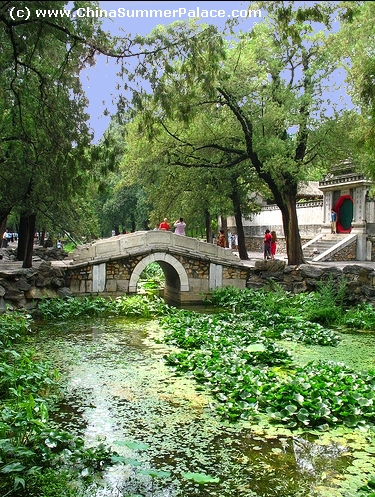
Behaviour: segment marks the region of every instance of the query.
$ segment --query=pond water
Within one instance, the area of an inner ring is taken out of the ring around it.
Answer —
[[[269,424],[267,420],[260,418],[256,424],[244,423],[229,424],[220,420],[212,406],[210,397],[190,379],[177,375],[164,364],[163,356],[172,350],[161,342],[162,333],[154,321],[132,321],[128,319],[107,319],[38,325],[33,344],[42,360],[48,358],[61,373],[65,392],[64,399],[55,415],[55,420],[64,427],[83,437],[89,447],[103,442],[128,459],[126,464],[120,464],[105,473],[102,481],[90,489],[86,497],[175,497],[179,496],[270,497],[354,496],[356,488],[363,483],[363,467],[371,473],[372,454],[361,449],[368,441],[367,435],[346,430],[318,435],[290,431]],[[209,476],[218,481],[198,483],[196,478]],[[361,471],[355,464],[360,460]]]

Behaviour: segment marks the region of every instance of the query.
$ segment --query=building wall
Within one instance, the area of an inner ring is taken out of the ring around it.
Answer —
[[[275,205],[262,206],[261,212],[253,215],[251,219],[243,219],[244,229],[247,249],[250,251],[263,251],[263,237],[266,229],[275,230],[278,237],[278,253],[285,253],[285,242],[282,221],[282,217],[280,209]],[[302,244],[310,240],[320,233],[323,220],[323,201],[312,201],[310,202],[302,202],[297,205],[297,214]],[[234,216],[230,216],[227,221],[229,231],[235,232],[236,228]]]

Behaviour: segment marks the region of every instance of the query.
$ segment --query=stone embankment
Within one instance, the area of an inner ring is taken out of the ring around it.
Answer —
[[[70,294],[69,283],[65,268],[52,265],[52,261],[62,261],[70,255],[60,249],[50,248],[46,249],[39,247],[34,250],[33,264],[33,268],[22,268],[22,263],[16,261],[16,251],[13,249],[0,249],[0,312],[4,312],[7,309],[13,310],[18,309],[24,309],[31,310],[36,308],[40,299],[45,298],[65,297]]]
[[[298,266],[287,266],[283,260],[270,261],[256,260],[249,260],[243,265],[248,274],[246,286],[250,288],[272,290],[276,283],[284,289],[293,293],[307,292],[316,290],[321,281],[331,281],[338,285],[344,279],[347,285],[349,299],[354,303],[367,302],[375,305],[375,264],[356,262],[343,263],[339,266],[333,263],[305,264]],[[21,262],[17,262],[14,249],[0,249],[0,312],[10,309],[23,309],[31,310],[36,309],[40,300],[46,298],[66,297],[70,295],[71,272],[69,270],[69,253],[53,248],[36,248],[33,259],[33,268],[23,269]]]
[[[343,281],[346,283],[348,299],[354,303],[365,302],[375,304],[375,265],[366,263],[361,264],[360,262],[353,263],[348,261],[347,266],[344,262],[339,266],[332,263],[310,264],[303,264],[299,266],[287,266],[284,261],[277,260],[273,261],[260,261],[255,261],[254,266],[249,268],[247,287],[257,289],[273,289],[275,283],[279,285],[287,291],[294,293],[310,292],[316,290],[320,282],[331,282],[337,286]]]

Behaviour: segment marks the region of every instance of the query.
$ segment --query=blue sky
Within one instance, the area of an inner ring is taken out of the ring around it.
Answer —
[[[239,17],[241,30],[250,30],[255,22],[260,22],[267,13],[261,12],[251,13],[251,17],[245,18],[250,1],[188,1],[180,0],[178,1],[99,1],[100,8],[107,12],[108,17],[103,19],[103,29],[114,35],[127,34],[131,37],[137,34],[146,35],[158,24],[168,24],[177,20],[186,20],[200,14],[202,21],[222,27],[227,19],[233,16]],[[103,56],[99,56],[95,67],[89,68],[82,72],[81,79],[84,90],[90,102],[88,109],[90,117],[89,123],[94,132],[94,142],[98,141],[102,136],[110,121],[110,117],[102,115],[106,108],[111,113],[116,112],[116,106],[112,102],[118,93],[116,86],[119,82],[119,77],[115,74],[119,71],[114,61]],[[343,76],[338,74],[337,83],[342,82]]]
[[[104,20],[103,29],[115,35],[128,34],[134,35],[139,34],[144,35],[148,33],[158,24],[168,24],[177,20],[187,20],[197,14],[203,14],[202,21],[219,26],[224,26],[225,21],[233,15],[244,16],[250,2],[236,1],[179,1],[99,1],[100,8],[107,10],[108,18]],[[82,84],[90,103],[88,110],[90,117],[90,125],[93,129],[95,134],[94,143],[99,140],[109,124],[110,117],[102,115],[106,108],[111,112],[115,112],[115,106],[112,102],[112,95],[117,95],[116,84],[120,80],[116,75],[117,69],[114,61],[108,60],[103,55],[97,58],[96,66],[83,71],[81,78]],[[259,17],[241,18],[241,29],[250,29],[253,24],[260,21]],[[143,13],[143,17],[138,12],[138,17],[127,17],[128,13],[132,15],[134,10],[148,11]],[[164,17],[157,17],[150,11],[161,10]]]

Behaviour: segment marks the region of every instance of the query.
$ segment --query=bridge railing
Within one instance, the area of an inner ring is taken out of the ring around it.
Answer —
[[[240,259],[229,249],[225,249],[221,247],[186,236],[177,235],[172,232],[162,231],[140,231],[133,233],[120,235],[104,239],[100,239],[95,242],[78,247],[72,254],[72,264],[77,264],[92,261],[103,261],[121,257],[125,255],[130,255],[134,253],[145,252],[156,250],[160,250],[168,252],[173,251],[231,260],[238,263]]]

